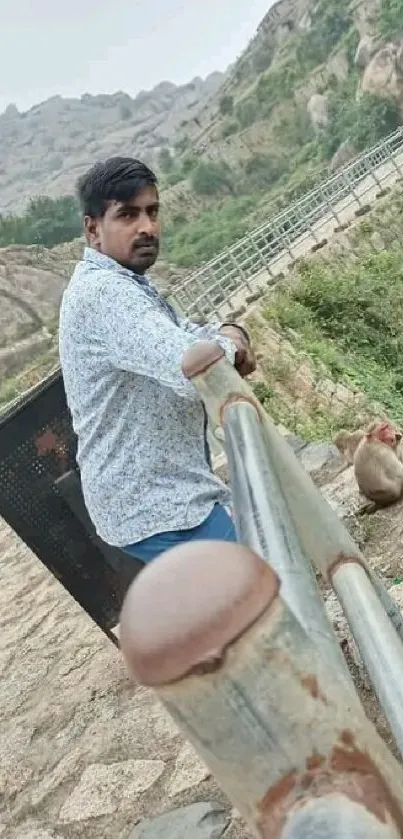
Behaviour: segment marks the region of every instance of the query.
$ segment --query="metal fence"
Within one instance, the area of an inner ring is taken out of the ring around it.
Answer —
[[[212,427],[224,430],[238,544],[193,542],[168,552],[135,580],[126,597],[121,615],[120,644],[135,682],[152,687],[182,732],[190,741],[254,835],[266,839],[382,839],[402,837],[403,770],[366,716],[359,699],[316,581],[317,573],[334,589],[368,675],[393,732],[398,750],[403,756],[403,624],[401,614],[380,579],[368,565],[335,511],[329,506],[267,414],[217,345],[203,343],[193,346],[184,356],[182,368],[203,399]]]
[[[227,316],[230,311],[243,305],[246,297],[254,294],[268,284],[275,282],[279,274],[293,261],[319,245],[338,228],[343,226],[373,200],[379,192],[403,176],[403,127],[392,134],[263,225],[255,229],[195,271],[174,289],[172,297],[174,304],[189,316],[205,318]]]

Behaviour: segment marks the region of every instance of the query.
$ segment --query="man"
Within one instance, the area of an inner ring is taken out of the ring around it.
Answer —
[[[140,161],[117,157],[95,165],[77,184],[88,245],[63,297],[60,318],[60,356],[67,398],[78,440],[78,459],[86,507],[100,537],[110,545],[119,547],[146,563],[177,543],[197,539],[236,540],[233,523],[225,508],[229,498],[227,489],[213,474],[208,459],[205,410],[195,387],[182,375],[181,362],[186,349],[199,340],[216,340],[243,376],[256,369],[247,333],[235,326],[198,326],[178,317],[144,276],[158,256],[160,230],[158,189],[155,175]]]

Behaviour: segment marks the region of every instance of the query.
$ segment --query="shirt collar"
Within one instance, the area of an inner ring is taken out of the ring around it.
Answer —
[[[112,258],[100,252],[93,248],[87,246],[84,250],[83,259],[85,262],[89,262],[99,268],[106,270],[112,270],[129,277],[131,279],[143,285],[150,286],[150,281],[146,276],[137,274],[133,271],[121,265]]]

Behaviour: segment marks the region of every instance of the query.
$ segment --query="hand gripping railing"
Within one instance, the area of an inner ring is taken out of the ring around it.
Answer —
[[[212,426],[224,428],[230,470],[236,526],[241,545],[221,543],[191,543],[166,554],[141,573],[129,591],[121,617],[120,634],[123,653],[136,680],[152,687],[254,832],[263,839],[295,839],[403,837],[403,772],[366,718],[352,684],[316,586],[312,565],[330,581],[339,597],[369,674],[400,746],[403,751],[403,654],[401,615],[347,533],[258,402],[215,344],[198,344],[185,356],[184,371],[202,395]]]

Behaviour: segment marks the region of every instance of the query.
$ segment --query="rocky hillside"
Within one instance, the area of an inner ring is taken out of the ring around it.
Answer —
[[[57,97],[20,114],[11,106],[0,119],[0,207],[18,214],[28,198],[43,194],[57,197],[72,191],[77,176],[95,159],[119,151],[138,154],[151,162],[159,171],[164,213],[164,256],[170,263],[187,268],[199,265],[307,190],[321,178],[399,126],[403,113],[403,68],[401,28],[403,17],[403,0],[278,0],[268,11],[251,43],[224,76],[215,74],[204,82],[197,80],[182,88],[165,83],[133,100],[122,92],[113,96],[84,96],[79,100],[64,100]],[[76,237],[78,222],[71,205],[60,198],[54,214],[58,220],[57,240],[45,240],[44,232],[49,226],[49,213],[38,226],[38,205],[24,227],[24,219],[0,219],[0,244],[29,243],[55,244]]]
[[[172,262],[186,266],[197,265],[302,194],[319,180],[392,131],[401,123],[403,114],[403,73],[401,28],[403,17],[403,0],[281,0],[272,6],[251,43],[229,73],[218,95],[199,115],[200,131],[184,126],[183,150],[166,161],[164,201],[172,221],[167,230],[167,251]]]
[[[95,159],[103,158],[115,153],[136,154],[153,164],[160,149],[175,142],[180,135],[183,122],[196,118],[199,111],[218,90],[225,78],[219,73],[214,73],[204,80],[196,78],[187,85],[177,86],[168,82],[163,82],[150,91],[141,92],[134,99],[122,91],[112,95],[95,95],[85,94],[79,99],[67,99],[57,96],[33,107],[24,114],[11,104],[0,117],[0,211],[22,210],[28,199],[39,194],[58,196],[72,191],[76,179]]]
[[[251,227],[262,222],[342,162],[393,129],[401,120],[403,105],[403,40],[399,34],[403,13],[403,0],[279,0],[268,12],[251,43],[226,76],[197,81],[181,89],[165,84],[132,100],[120,93],[113,97],[83,97],[80,101],[53,99],[22,115],[9,108],[0,120],[0,206],[17,194],[23,199],[34,191],[59,193],[70,190],[77,174],[95,155],[88,137],[102,123],[100,156],[115,151],[116,132],[121,130],[119,149],[154,156],[160,173],[165,214],[163,261],[158,265],[157,276],[171,280],[219,251]],[[11,244],[0,252],[0,371],[3,402],[48,369],[57,359],[54,337],[60,295],[83,243],[75,240],[52,249],[33,246],[23,249],[18,242],[43,242],[44,231],[62,243],[76,235],[81,227],[70,198],[36,201],[30,214],[0,218],[0,244]],[[304,327],[294,355],[318,354],[332,374],[368,393],[371,402],[378,398],[403,417],[402,390],[392,346],[388,350],[394,368],[375,367],[359,354],[345,371],[346,347],[341,345],[342,324],[336,337],[341,349],[324,343],[320,318],[313,329],[310,312],[299,308],[299,301],[279,295],[273,325],[275,332],[284,327]],[[374,230],[392,251],[389,264],[377,266],[385,257],[376,252],[374,265],[368,267],[369,287],[379,294],[376,270],[391,278],[390,288],[398,289],[401,198],[398,194],[384,206],[394,209],[390,216],[378,214]],[[353,253],[355,260],[365,259],[378,245],[363,234],[358,241],[346,240],[333,255],[328,290],[335,313],[342,311],[333,290],[339,287],[337,280],[345,254]],[[38,167],[52,158],[39,150],[39,139],[49,133],[64,149],[59,168],[43,179]],[[291,392],[287,403],[277,409],[279,421],[296,404]],[[309,434],[321,436],[317,415],[309,418]],[[39,352],[41,361],[25,376],[25,367]],[[275,381],[286,375],[281,352]],[[308,417],[296,415],[293,424],[306,426]],[[349,333],[352,352],[360,328]],[[350,267],[342,285],[348,298]],[[13,160],[26,169],[13,176]],[[387,317],[393,318],[396,308],[391,297]],[[319,288],[323,288],[323,274],[314,274]],[[301,388],[306,388],[306,373],[301,374]],[[380,326],[388,334],[389,321]],[[24,369],[22,382],[14,379]],[[352,319],[347,306],[345,318]]]

